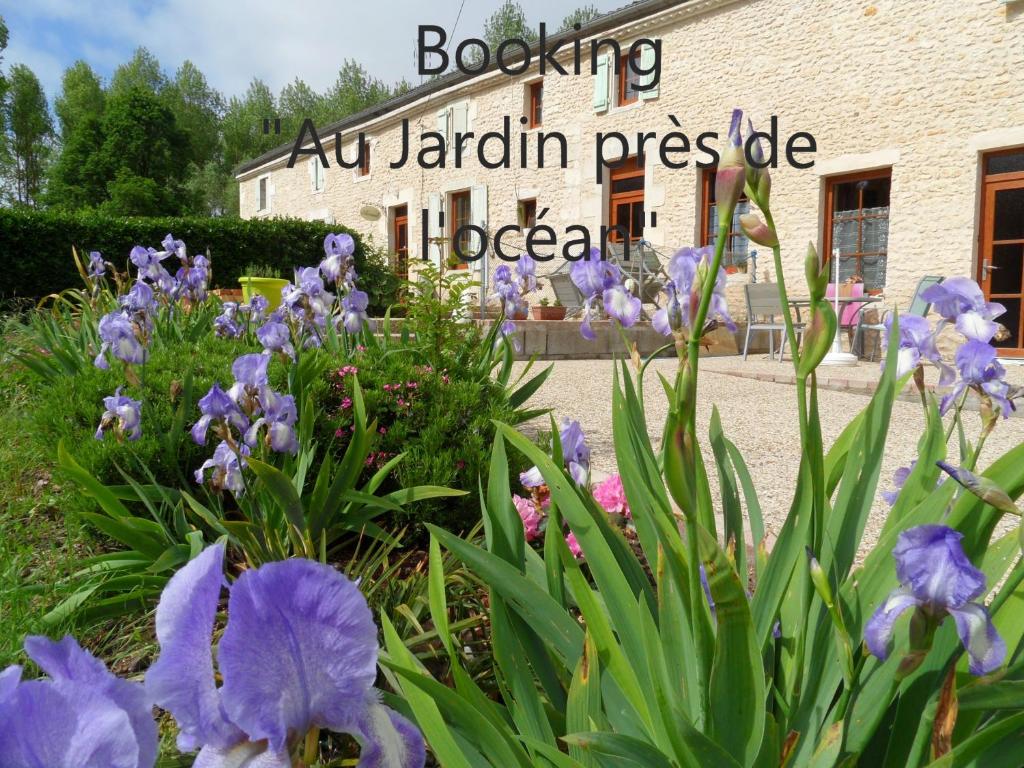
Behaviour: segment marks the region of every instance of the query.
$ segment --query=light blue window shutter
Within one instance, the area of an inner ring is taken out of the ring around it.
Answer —
[[[444,138],[445,145],[447,146],[449,134],[448,132],[449,112],[448,108],[443,109],[438,111],[436,116],[437,118],[437,132],[441,134]]]
[[[648,70],[653,68],[655,61],[655,52],[653,46],[646,44],[641,47],[640,64],[641,70]],[[639,90],[639,98],[642,100],[650,100],[658,97],[660,83],[646,90]],[[654,78],[653,74],[645,74],[641,76],[640,84],[645,86],[651,83]]]
[[[428,196],[428,217],[427,226],[428,238],[433,239],[441,236],[442,232],[438,222],[438,215],[441,209],[441,202],[440,195],[433,193]],[[428,241],[428,256],[430,261],[436,266],[440,266],[440,251],[443,246]]]
[[[487,187],[483,185],[471,187],[470,201],[471,211],[471,223],[482,228],[486,233],[488,216],[487,201]],[[471,236],[470,245],[472,253],[477,253],[481,247],[481,241],[479,235],[474,232]],[[472,269],[476,271],[481,270],[484,257],[471,262]]]
[[[605,55],[598,59],[596,71],[594,78],[593,109],[598,112],[607,110],[609,102],[609,94],[611,61],[610,56]]]

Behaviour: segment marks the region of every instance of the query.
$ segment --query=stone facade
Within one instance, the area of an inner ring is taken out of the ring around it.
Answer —
[[[691,141],[704,130],[725,134],[731,109],[741,105],[759,128],[777,114],[781,145],[793,132],[806,131],[816,139],[815,167],[802,171],[783,164],[773,172],[772,207],[783,246],[784,268],[795,293],[801,293],[803,256],[808,241],[821,247],[826,177],[881,167],[892,168],[886,302],[905,307],[919,278],[928,273],[976,275],[981,153],[1024,143],[1024,2],[992,0],[691,0],[609,32],[625,46],[640,37],[662,39],[662,69],[658,96],[595,112],[593,79],[586,64],[581,76],[546,76],[542,131],[561,131],[569,141],[568,167],[529,168],[487,171],[477,163],[475,141],[469,142],[463,168],[422,170],[413,160],[395,171],[386,166],[399,155],[399,120],[409,118],[414,149],[420,132],[437,130],[439,111],[466,106],[468,127],[477,134],[500,129],[503,116],[511,116],[514,151],[524,130],[533,142],[536,132],[521,127],[528,83],[537,80],[536,60],[521,78],[491,72],[433,94],[343,133],[346,156],[353,155],[356,130],[364,130],[372,145],[371,172],[366,176],[334,166],[333,141],[324,140],[331,162],[321,191],[314,191],[308,157],[286,169],[287,153],[239,175],[241,215],[319,218],[345,224],[390,247],[389,215],[371,223],[360,216],[361,207],[408,205],[410,262],[420,259],[421,210],[430,207],[432,197],[475,188],[473,219],[493,229],[517,221],[519,200],[533,198],[560,236],[570,224],[583,224],[595,234],[607,220],[606,186],[594,183],[595,133],[617,130],[629,135],[634,151],[637,131],[655,131],[659,137],[674,129],[669,115],[675,116]],[[701,174],[693,165],[675,171],[662,165],[651,144],[645,164],[645,207],[657,215],[657,227],[647,226],[643,236],[664,254],[700,238]],[[267,175],[268,207],[258,212],[259,179]],[[769,249],[762,249],[757,272],[773,272]],[[730,288],[730,300],[738,315],[743,315],[738,285]],[[558,257],[540,272],[563,264]]]

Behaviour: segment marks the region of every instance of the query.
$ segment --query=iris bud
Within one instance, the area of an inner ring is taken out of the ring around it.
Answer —
[[[811,318],[804,336],[803,351],[800,358],[798,371],[799,375],[807,375],[817,367],[831,348],[837,329],[837,317],[831,305],[821,300],[811,302]]]
[[[743,214],[739,217],[741,229],[748,238],[757,244],[772,248],[777,247],[779,243],[777,235],[774,229],[768,227],[757,214],[751,213]]]
[[[958,483],[980,499],[1000,511],[1006,513],[1021,516],[1021,512],[1017,507],[1011,497],[996,483],[990,479],[982,476],[978,476],[963,468],[955,467],[943,461],[938,461],[937,465]]]
[[[742,110],[736,109],[733,113],[726,147],[721,156],[715,176],[715,198],[718,209],[718,219],[720,228],[727,229],[731,224],[736,204],[743,191],[746,180],[746,171],[741,133]]]
[[[765,162],[760,140],[752,138],[756,130],[748,117],[748,141],[750,145],[750,159],[752,163],[746,166],[746,183],[748,190],[748,196],[754,200],[760,208],[765,209],[769,203],[771,180],[767,166],[761,167]]]
[[[805,258],[805,276],[812,302],[820,301],[824,298],[829,280],[830,271],[827,264],[821,264],[813,244],[809,242],[807,254]]]

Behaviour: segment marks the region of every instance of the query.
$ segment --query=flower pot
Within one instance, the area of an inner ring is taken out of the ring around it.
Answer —
[[[252,296],[258,294],[267,299],[271,311],[279,307],[282,299],[281,290],[288,284],[287,280],[278,278],[256,277],[243,276],[239,280],[242,290],[243,299],[247,303],[251,301]]]
[[[566,313],[566,307],[562,306],[550,306],[536,305],[530,308],[534,320],[564,320]]]

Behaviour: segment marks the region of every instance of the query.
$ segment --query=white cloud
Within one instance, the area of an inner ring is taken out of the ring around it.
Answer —
[[[5,11],[12,38],[5,61],[24,61],[37,72],[51,97],[58,86],[62,69],[81,57],[107,75],[140,44],[150,49],[170,74],[186,59],[194,61],[212,85],[228,95],[241,94],[254,76],[264,79],[275,92],[297,76],[319,91],[330,87],[344,58],[359,60],[371,74],[388,82],[404,77],[418,84],[414,54],[418,24],[437,24],[450,30],[463,0],[439,0],[428,5],[420,0],[252,0],[242,3],[219,0],[167,0],[124,2],[105,0],[36,0]],[[520,0],[532,23],[544,20],[556,25],[567,12],[594,0]],[[465,0],[455,39],[479,35],[485,19],[498,4],[498,0]],[[614,0],[595,0],[600,9],[609,10],[620,4]]]

